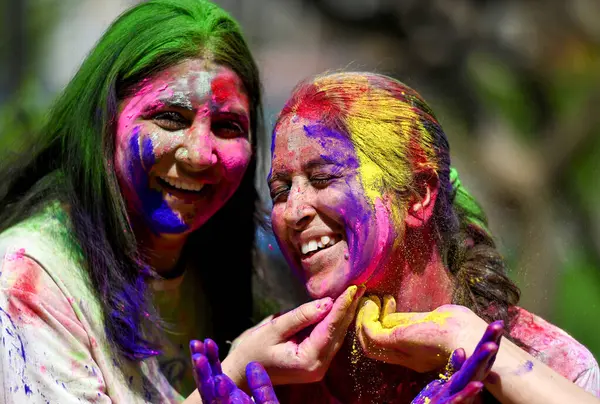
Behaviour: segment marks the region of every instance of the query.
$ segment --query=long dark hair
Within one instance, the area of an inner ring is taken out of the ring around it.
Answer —
[[[439,186],[433,218],[441,255],[454,280],[454,291],[453,302],[470,308],[487,321],[503,319],[509,328],[509,308],[519,302],[520,290],[507,276],[504,261],[496,248],[483,211],[475,199],[460,182],[457,171],[450,166],[450,148],[446,135],[430,107],[416,91],[395,79],[374,73],[352,72],[322,74],[297,86],[279,116],[277,124],[287,115],[303,111],[307,118],[318,119],[348,135],[354,146],[381,169],[383,186],[402,195],[407,195],[417,189],[415,182],[421,173],[432,173],[438,178]]]
[[[76,247],[81,251],[85,270],[101,304],[107,336],[117,353],[133,360],[145,359],[158,353],[154,343],[145,339],[142,324],[147,315],[155,316],[146,292],[144,261],[139,252],[113,167],[115,126],[118,102],[129,94],[140,81],[188,58],[204,57],[231,68],[241,79],[249,96],[253,154],[255,156],[262,126],[261,91],[258,69],[236,22],[224,11],[207,0],[150,0],[134,7],[119,17],[105,33],[51,109],[44,128],[33,137],[31,147],[22,153],[0,159],[0,231],[32,215],[51,201],[58,200],[68,205]],[[205,290],[213,313],[214,338],[222,347],[250,325],[252,310],[251,277],[255,227],[255,214],[258,197],[254,184],[256,163],[254,156],[239,188],[226,205],[201,228],[189,237],[182,256],[200,271],[204,282],[212,286]],[[220,287],[227,288],[228,299],[219,299]],[[232,245],[237,249],[235,255],[228,252]],[[198,251],[208,252],[199,256]]]

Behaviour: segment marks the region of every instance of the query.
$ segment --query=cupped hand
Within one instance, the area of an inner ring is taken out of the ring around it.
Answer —
[[[223,363],[224,370],[239,386],[244,384],[243,369],[248,362],[259,362],[265,367],[274,385],[307,383],[319,381],[323,378],[332,359],[342,345],[348,328],[353,319],[360,298],[365,289],[350,285],[334,302],[330,297],[307,303],[291,311],[272,319],[244,334],[239,343],[230,353]]]
[[[279,404],[269,377],[264,368],[258,362],[251,362],[246,367],[246,375],[248,386],[254,401],[229,378],[222,370],[218,355],[217,343],[207,338],[204,342],[194,340],[190,342],[190,348],[195,381],[203,403],[210,404]]]
[[[444,305],[431,312],[421,313],[397,313],[395,301],[392,296],[385,296],[382,305],[378,297],[371,296],[361,300],[356,322],[356,333],[366,356],[388,363],[401,365],[419,372],[426,372],[442,368],[453,351],[461,347],[468,352],[472,352],[480,335],[487,326],[486,322],[466,307],[455,305]]]
[[[460,348],[454,351],[450,358],[444,374],[440,375],[440,379],[434,381],[427,385],[412,402],[412,404],[471,404],[483,388],[483,382],[488,375],[495,359],[503,332],[503,321],[496,321],[487,327],[473,354],[467,360],[464,350]]]

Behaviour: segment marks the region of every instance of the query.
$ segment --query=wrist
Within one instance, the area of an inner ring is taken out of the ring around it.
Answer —
[[[227,375],[239,388],[246,390],[245,364],[243,359],[238,356],[235,352],[231,352],[225,359],[222,363],[222,369],[223,373]]]
[[[485,321],[472,311],[470,309],[466,309],[464,319],[461,323],[461,325],[454,342],[453,350],[460,348],[464,349],[466,356],[469,357],[473,354],[482,336],[485,332],[488,325]]]

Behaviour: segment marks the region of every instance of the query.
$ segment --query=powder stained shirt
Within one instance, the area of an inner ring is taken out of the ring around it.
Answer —
[[[67,214],[57,204],[36,216],[32,217],[0,234],[0,363],[0,402],[8,404],[35,403],[63,404],[87,402],[108,403],[179,403],[185,399],[180,393],[185,390],[186,396],[193,388],[191,370],[182,363],[187,343],[182,348],[182,342],[195,329],[192,322],[181,328],[173,327],[164,355],[139,362],[129,361],[123,358],[117,364],[107,341],[101,308],[88,279],[86,271],[78,264],[81,258],[70,237]],[[170,290],[169,282],[158,281],[152,286],[159,295]],[[181,391],[177,390],[164,375],[165,370]],[[179,297],[171,310],[186,303]]]

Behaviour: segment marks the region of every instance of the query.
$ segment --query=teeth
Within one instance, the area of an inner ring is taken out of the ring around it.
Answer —
[[[323,236],[319,239],[311,240],[307,243],[303,243],[300,248],[303,255],[305,255],[311,252],[326,248],[332,246],[336,244],[338,240],[333,237]]]
[[[159,177],[162,179],[170,185],[176,188],[189,191],[193,191],[197,192],[201,190],[203,188],[204,184],[195,184],[187,182],[182,181],[177,179],[173,179],[165,177]]]

